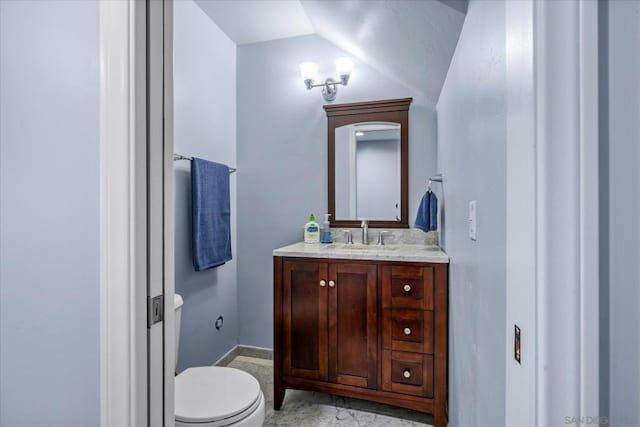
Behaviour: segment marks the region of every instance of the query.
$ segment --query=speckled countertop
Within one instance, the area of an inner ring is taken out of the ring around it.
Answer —
[[[412,262],[449,263],[449,257],[437,246],[433,245],[411,244],[391,244],[379,246],[374,244],[370,245],[337,243],[327,244],[309,244],[300,242],[273,250],[273,256],[292,257],[329,258],[368,260],[378,260]]]

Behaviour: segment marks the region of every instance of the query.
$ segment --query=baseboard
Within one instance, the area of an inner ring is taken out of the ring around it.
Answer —
[[[269,360],[273,360],[273,350],[269,348],[257,347],[256,346],[238,345],[238,355],[264,359]]]
[[[237,345],[234,347],[217,361],[214,364],[214,366],[227,366],[235,357],[240,356],[244,356],[264,359],[268,360],[272,360],[273,356],[273,351],[272,349],[260,347],[243,345]]]
[[[235,357],[239,355],[238,352],[238,345],[236,345],[213,364],[215,366],[227,366]]]

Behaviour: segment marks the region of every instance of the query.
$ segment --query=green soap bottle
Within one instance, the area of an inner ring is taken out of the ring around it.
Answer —
[[[304,234],[304,243],[320,243],[320,229],[319,224],[315,221],[315,217],[313,213],[309,216],[309,222],[305,223]]]

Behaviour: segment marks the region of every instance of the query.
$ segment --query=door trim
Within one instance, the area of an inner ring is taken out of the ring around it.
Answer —
[[[506,3],[507,125],[507,281],[505,423],[509,425],[532,426],[563,423],[566,416],[597,416],[599,411],[599,370],[598,179],[598,74],[597,3],[584,0],[573,2],[541,2],[524,0]],[[522,364],[514,362],[514,323],[522,329]]]
[[[145,157],[146,121],[144,113],[146,99],[144,63],[145,57],[145,2],[123,1],[119,2],[100,2],[100,216],[100,283],[101,425],[105,427],[114,426],[147,426],[147,371],[146,288],[140,284],[146,283],[146,163]]]
[[[173,159],[174,145],[174,106],[173,89],[174,85],[173,72],[173,0],[163,0],[163,100],[163,213],[163,290],[165,306],[163,347],[164,373],[163,381],[164,395],[164,418],[166,427],[173,427],[175,422],[174,391],[174,381],[176,369],[175,350],[175,310],[174,305],[175,283],[175,245],[174,192],[174,163]]]

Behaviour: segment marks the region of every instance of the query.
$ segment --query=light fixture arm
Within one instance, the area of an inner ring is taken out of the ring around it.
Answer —
[[[337,86],[340,85],[346,86],[348,79],[348,75],[346,79],[342,78],[340,81],[336,81],[331,78],[327,78],[324,83],[314,84],[312,80],[305,79],[305,84],[308,90],[317,87],[322,87],[322,94],[326,102],[330,102],[335,100],[337,94],[338,88]]]
[[[325,87],[331,85],[333,86],[338,85],[347,85],[345,82],[341,81],[333,81],[333,79],[329,78],[323,83],[314,84],[312,83],[304,83],[307,85],[307,89],[310,90],[313,88],[318,87]]]

